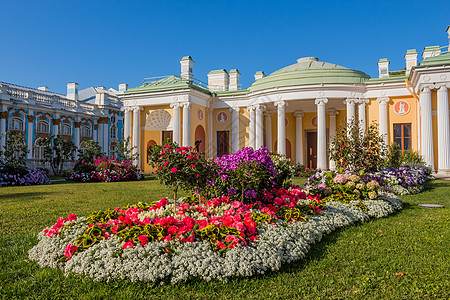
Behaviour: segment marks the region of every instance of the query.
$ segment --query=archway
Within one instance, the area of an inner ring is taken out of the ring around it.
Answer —
[[[198,143],[198,150],[200,153],[204,153],[205,151],[205,146],[206,142],[205,135],[206,137],[205,131],[202,125],[198,125],[196,128],[195,133],[195,142],[196,146]]]
[[[147,144],[147,162],[149,162],[149,151],[150,147],[157,144],[156,141],[152,140],[149,140]]]
[[[286,157],[290,159],[292,158],[291,155],[292,155],[291,152],[291,145],[290,141],[286,138],[285,142],[286,146]],[[278,142],[276,139],[274,146],[274,151],[277,152],[277,146]]]

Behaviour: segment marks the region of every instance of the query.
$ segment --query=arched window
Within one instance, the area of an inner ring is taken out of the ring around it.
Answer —
[[[116,139],[117,137],[117,128],[115,126],[111,126],[113,127],[110,127],[110,139]]]
[[[62,124],[61,127],[61,135],[71,135],[71,126],[68,124]]]
[[[48,133],[50,132],[50,128],[48,122],[44,121],[38,121],[36,125],[36,131],[39,133]]]
[[[46,147],[40,146],[39,146],[38,142],[42,139],[36,139],[33,149],[33,158],[37,160],[43,160],[44,158],[44,148]]]
[[[23,131],[23,123],[24,123],[22,119],[17,118],[13,118],[9,120],[9,124],[8,129],[10,130],[14,130]]]
[[[82,131],[81,133],[83,137],[91,137],[91,128],[88,126],[84,126],[82,127]]]

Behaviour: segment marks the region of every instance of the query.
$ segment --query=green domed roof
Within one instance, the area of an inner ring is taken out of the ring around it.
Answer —
[[[298,59],[296,64],[291,65],[276,71],[265,77],[256,80],[248,89],[251,92],[278,87],[292,86],[327,83],[332,84],[340,83],[353,84],[360,84],[371,77],[363,72],[349,69],[338,65],[325,62],[321,62],[315,57],[306,57]]]

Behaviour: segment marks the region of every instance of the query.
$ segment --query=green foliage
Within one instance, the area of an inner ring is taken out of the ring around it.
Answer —
[[[38,145],[44,148],[44,161],[49,162],[52,169],[54,175],[58,176],[62,174],[62,172],[65,160],[72,159],[74,151],[76,151],[77,148],[74,143],[71,139],[66,139],[61,136],[53,136],[43,138],[38,141]]]
[[[177,193],[179,188],[190,192],[195,191],[204,192],[206,191],[207,181],[211,176],[213,169],[212,165],[207,163],[203,155],[195,150],[193,147],[180,147],[175,143],[171,142],[163,145],[154,145],[149,148],[148,151],[149,164],[156,169],[156,174],[158,178],[165,186],[173,189],[174,193],[174,200],[177,200]]]
[[[289,188],[291,178],[296,174],[296,164],[289,159],[284,155],[274,152],[270,152],[270,156],[274,164],[274,169],[278,172],[274,180],[276,183],[276,187],[281,188],[281,187],[285,188]]]
[[[82,148],[84,149],[79,149],[78,152],[78,160],[84,160],[85,162],[92,163],[94,162],[94,158],[99,157],[103,157],[106,153],[102,152],[102,148],[97,141],[89,140],[84,142],[83,141]]]
[[[396,143],[395,142],[389,146],[388,153],[386,161],[386,166],[388,166],[398,168],[401,164],[401,162],[402,154],[400,150],[400,146]]]
[[[421,153],[419,153],[415,151],[404,151],[401,156],[401,164],[404,165],[416,164],[419,165],[425,165],[425,162],[420,154]]]
[[[6,144],[3,149],[0,150],[1,164],[8,169],[12,171],[15,169],[22,169],[25,167],[25,163],[26,155],[28,151],[25,138],[23,133],[14,131],[6,131]]]
[[[372,123],[363,134],[357,123],[353,120],[346,129],[345,124],[341,124],[333,141],[331,144],[329,153],[330,159],[335,160],[337,168],[346,170],[350,169],[372,171],[379,169],[383,164],[386,153],[386,146],[383,140],[379,135],[378,128],[375,122]]]
[[[131,139],[132,138],[128,137],[126,139],[122,140],[120,140],[117,146],[117,155],[118,160],[124,161],[135,161],[139,158],[139,154],[135,152],[136,148],[137,147],[131,147]]]

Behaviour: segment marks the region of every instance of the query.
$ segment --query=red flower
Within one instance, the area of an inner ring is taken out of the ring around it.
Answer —
[[[68,221],[73,221],[77,219],[76,215],[73,213],[68,216]]]
[[[142,246],[146,246],[144,245],[148,244],[148,237],[144,235],[140,235],[138,238],[138,239],[141,243]]]
[[[70,243],[66,246],[64,255],[67,257],[67,260],[71,258],[74,252],[78,250],[78,247],[72,245],[72,243]]]
[[[175,226],[173,225],[168,228],[168,233],[170,234],[174,234],[178,232],[178,228]]]
[[[190,229],[194,227],[195,223],[196,223],[194,219],[190,217],[187,217],[183,219],[184,224]]]
[[[133,248],[134,246],[133,241],[132,243],[132,239],[131,239],[123,245],[123,249],[125,249],[129,247]]]
[[[197,178],[201,176],[197,173],[196,176]]]
[[[193,168],[195,168],[197,167],[193,164],[189,165]]]
[[[164,145],[165,148],[170,148],[170,145]]]
[[[173,173],[175,173],[179,170],[178,169],[174,167],[174,168],[171,169],[172,174]]]

